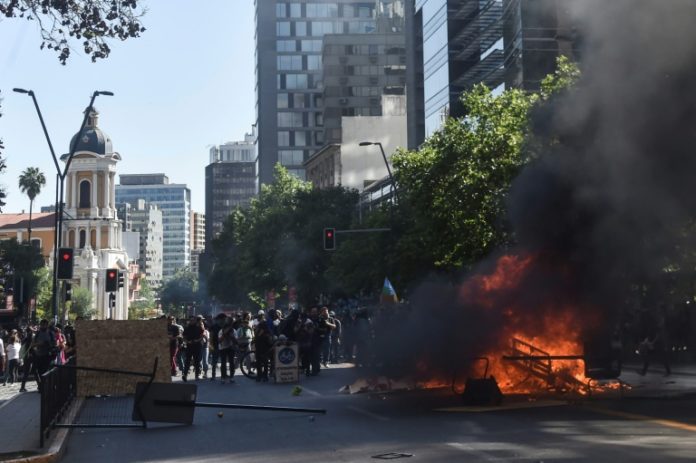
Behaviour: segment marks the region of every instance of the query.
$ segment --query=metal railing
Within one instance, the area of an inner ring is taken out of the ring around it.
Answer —
[[[66,366],[74,366],[75,362],[75,357],[71,357],[64,366],[56,366],[41,376],[39,386],[41,403],[40,410],[40,446],[43,447],[45,439],[49,437],[51,430],[69,409],[76,396],[77,386],[77,371],[73,368],[62,368]]]
[[[115,428],[147,426],[141,408],[141,401],[155,378],[158,365],[158,358],[156,358],[151,372],[141,372],[89,367],[77,366],[74,356],[64,365],[57,365],[40,377],[41,408],[40,415],[40,442],[41,448],[53,428],[87,428],[108,427]],[[136,394],[136,385],[133,381],[140,377],[147,383],[141,394]],[[87,401],[97,398],[102,400],[94,406],[85,408]],[[105,413],[97,409],[112,406],[111,413]],[[78,419],[80,414],[87,415],[83,420]],[[112,404],[104,403],[111,398]],[[90,416],[89,411],[98,412]],[[123,389],[124,385],[128,391],[124,393]],[[81,392],[78,394],[78,382]],[[125,397],[127,401],[118,398]],[[85,400],[78,401],[78,397]],[[133,421],[140,421],[139,425]]]

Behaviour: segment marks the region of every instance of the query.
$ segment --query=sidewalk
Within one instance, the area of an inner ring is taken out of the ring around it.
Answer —
[[[36,382],[27,383],[28,392],[19,393],[19,384],[0,386],[0,462],[40,463],[57,461],[60,455],[59,451],[67,433],[63,430],[53,431],[51,435],[51,440],[45,442],[44,448],[40,448],[39,432],[40,422],[40,396],[36,391]]]

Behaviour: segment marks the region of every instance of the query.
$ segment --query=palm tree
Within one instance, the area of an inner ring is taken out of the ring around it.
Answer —
[[[46,183],[46,179],[43,173],[36,167],[29,167],[19,176],[19,187],[22,192],[27,194],[30,200],[30,212],[28,232],[28,240],[31,245],[31,233],[32,231],[31,226],[32,222],[33,202],[36,196],[40,193],[41,189]]]

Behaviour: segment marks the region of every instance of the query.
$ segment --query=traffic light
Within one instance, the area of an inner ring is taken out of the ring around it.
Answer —
[[[71,301],[72,297],[72,287],[71,283],[65,283],[64,287],[65,291],[65,301]]]
[[[106,292],[114,292],[118,290],[118,273],[119,273],[117,269],[106,269],[106,281],[105,288]]]
[[[336,248],[335,232],[335,228],[325,228],[323,234],[324,250],[335,250]]]
[[[110,293],[109,296],[109,308],[113,309],[114,308],[116,307],[116,296],[114,293]]]
[[[73,278],[73,256],[74,256],[72,248],[60,248],[58,253],[57,274],[57,278],[60,279],[69,280]]]
[[[125,272],[118,271],[118,287],[119,289],[124,287],[124,278]]]

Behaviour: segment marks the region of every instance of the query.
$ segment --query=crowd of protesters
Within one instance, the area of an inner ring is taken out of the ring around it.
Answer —
[[[51,366],[64,364],[70,356],[74,354],[75,349],[74,328],[69,324],[65,325],[50,323],[44,319],[37,324],[23,324],[17,328],[6,330],[0,328],[0,377],[3,385],[20,383],[20,392],[25,392],[27,380],[33,379],[41,390],[41,376],[49,370]]]
[[[325,307],[314,307],[302,310],[290,309],[284,312],[276,309],[258,310],[255,314],[247,311],[220,313],[213,317],[193,316],[185,320],[177,320],[172,316],[168,316],[168,329],[171,376],[180,375],[183,381],[188,381],[192,372],[194,380],[207,378],[233,384],[235,371],[245,353],[251,349],[255,354],[256,380],[262,382],[268,381],[272,366],[273,347],[279,343],[296,343],[298,347],[300,371],[307,376],[316,376],[332,363],[354,362],[360,366],[369,362],[369,340],[372,336],[372,324],[367,309],[338,306],[335,311]]]

